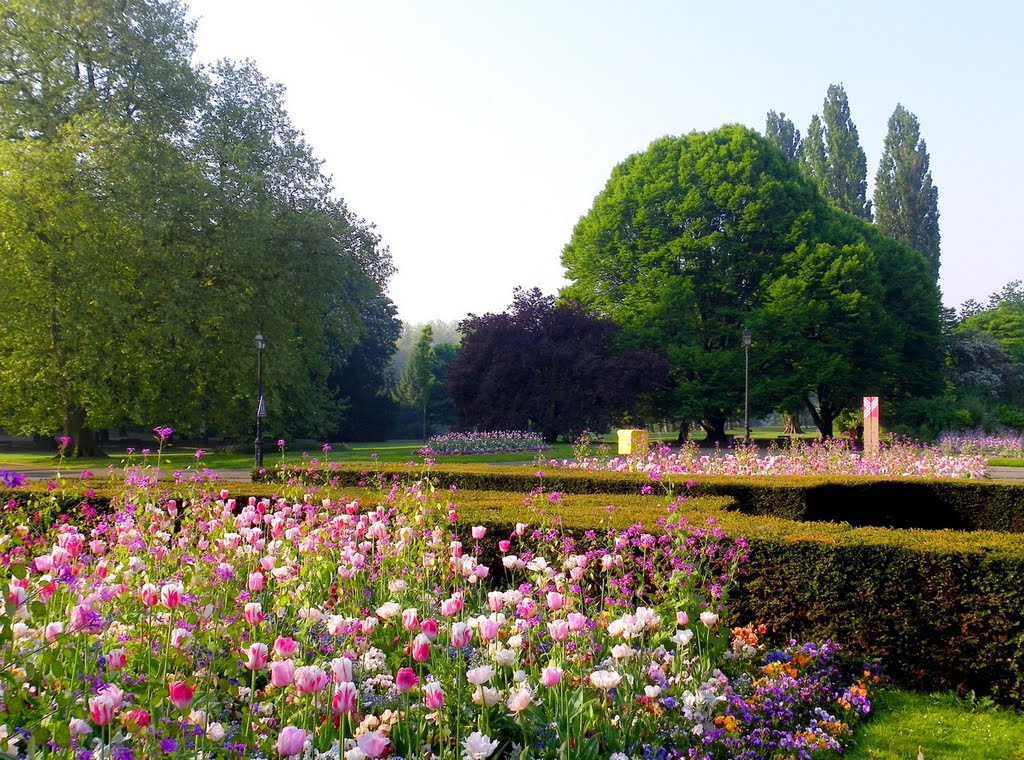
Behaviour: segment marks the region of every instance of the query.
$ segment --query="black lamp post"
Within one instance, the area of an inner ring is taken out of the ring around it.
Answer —
[[[745,356],[745,378],[744,401],[744,412],[745,444],[750,445],[749,395],[749,352],[752,340],[752,333],[749,328],[745,328],[742,333],[742,338]]]
[[[258,404],[256,414],[255,463],[257,469],[263,467],[263,454],[262,421],[267,415],[263,394],[263,353],[267,344],[266,338],[261,332],[255,336],[255,343],[258,354],[258,367],[257,382]]]

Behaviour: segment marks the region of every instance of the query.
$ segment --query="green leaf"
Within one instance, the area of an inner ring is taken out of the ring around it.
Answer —
[[[20,564],[15,564],[10,566],[9,567],[9,571],[14,578],[21,580],[25,579],[27,575],[27,566]]]

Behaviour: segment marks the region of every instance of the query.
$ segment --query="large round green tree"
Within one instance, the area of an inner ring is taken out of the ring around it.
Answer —
[[[797,167],[769,140],[742,126],[727,126],[714,131],[655,140],[645,152],[633,155],[617,166],[588,214],[580,219],[561,257],[571,283],[564,292],[595,312],[621,322],[641,345],[662,347],[667,354],[675,388],[664,410],[682,421],[698,420],[712,441],[724,441],[726,422],[744,408],[742,330],[764,299],[765,285],[775,278],[787,254],[812,237],[824,203]]]

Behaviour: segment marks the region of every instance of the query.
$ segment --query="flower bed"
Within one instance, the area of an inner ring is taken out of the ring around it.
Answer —
[[[772,445],[764,456],[756,446],[739,445],[723,452],[702,455],[695,443],[690,442],[677,451],[664,445],[645,453],[607,459],[587,456],[576,460],[551,460],[550,466],[574,469],[620,472],[644,472],[656,478],[666,475],[757,476],[840,475],[927,478],[984,478],[987,458],[979,453],[953,454],[938,448],[918,445],[894,438],[881,444],[878,454],[870,455],[852,449],[848,442],[836,438],[807,444],[795,440],[785,449]]]
[[[483,431],[482,432],[452,433],[431,437],[422,452],[426,455],[450,455],[500,453],[539,452],[550,448],[539,434],[523,431]]]
[[[35,757],[46,751],[73,749],[75,757],[384,757],[762,757],[767,750],[801,758],[842,744],[852,722],[870,711],[869,690],[878,673],[852,665],[830,642],[767,649],[754,626],[724,631],[719,618],[745,559],[745,544],[710,524],[693,525],[672,513],[655,530],[591,531],[575,538],[552,527],[521,524],[496,544],[482,527],[461,528],[453,495],[422,483],[406,487],[388,504],[367,508],[355,501],[254,499],[240,508],[226,494],[195,494],[186,510],[146,489],[124,491],[114,513],[75,525],[63,520],[44,533],[23,525],[9,525],[1,546],[9,614],[0,623],[0,679],[4,740],[12,754]],[[477,559],[496,550],[502,562],[490,568]]]
[[[939,438],[939,447],[957,453],[969,453],[991,455],[1010,458],[1024,458],[1024,433],[1009,430],[999,434],[992,434],[982,430],[972,431],[948,431],[941,434]]]

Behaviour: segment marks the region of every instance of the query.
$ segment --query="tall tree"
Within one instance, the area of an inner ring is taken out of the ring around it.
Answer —
[[[823,104],[823,117],[813,116],[802,148],[805,169],[822,194],[829,202],[848,213],[865,218],[871,219],[871,203],[866,199],[867,183],[866,155],[860,145],[858,132],[852,118],[846,93],[842,85],[830,85]]]
[[[887,395],[898,354],[895,344],[898,338],[884,309],[884,290],[873,253],[863,244],[840,247],[821,242],[813,247],[803,244],[785,258],[785,271],[768,286],[765,306],[753,318],[754,333],[768,336],[756,351],[760,392],[768,396],[778,408],[793,409],[802,406],[808,411],[823,437],[832,437],[834,419],[846,409],[855,408],[863,395]]]
[[[266,387],[271,425],[283,431],[321,432],[336,424],[343,407],[326,386],[332,358],[340,362],[361,334],[363,305],[382,294],[391,272],[390,256],[371,227],[351,214],[283,108],[283,88],[269,82],[250,64],[220,63],[205,76],[191,66],[193,25],[185,21],[184,5],[176,0],[14,0],[6,5],[0,37],[0,297],[6,296],[0,330],[0,422],[6,429],[35,434],[66,433],[79,453],[88,448],[90,427],[167,424],[191,432],[245,433],[255,408],[253,375],[238,372],[239,357],[256,358],[252,339],[258,331],[268,337]]]
[[[434,360],[432,327],[428,325],[423,328],[410,356],[398,385],[397,394],[400,401],[420,411],[422,424],[422,439],[425,443],[428,438],[427,433],[428,407],[431,395],[431,390],[434,380]]]
[[[618,330],[612,321],[587,315],[577,302],[558,303],[535,288],[527,291],[517,288],[511,308],[502,314],[469,315],[461,324],[462,339],[460,351],[449,369],[448,386],[455,404],[458,425],[463,428],[538,430],[549,443],[561,436],[573,437],[585,429],[605,430],[613,419],[622,419],[637,409],[639,398],[657,384],[663,363],[655,353],[623,349],[617,344]]]
[[[899,103],[889,120],[882,158],[876,175],[874,192],[876,223],[884,234],[909,246],[925,256],[937,281],[940,265],[940,241],[938,199],[938,189],[933,183],[926,144],[921,135],[917,117]]]
[[[641,346],[665,348],[675,389],[664,405],[665,414],[681,421],[699,421],[712,441],[724,441],[726,422],[743,410],[743,353],[740,340],[746,320],[763,301],[765,284],[775,277],[786,255],[811,234],[824,206],[811,184],[771,141],[746,128],[731,125],[708,133],[654,141],[645,152],[631,156],[612,170],[611,177],[589,212],[578,222],[561,258],[571,284],[563,291],[600,315],[614,318]]]
[[[785,113],[778,113],[771,111],[767,114],[766,121],[765,136],[772,141],[792,160],[797,160],[801,152],[801,137],[792,120],[786,117]]]

